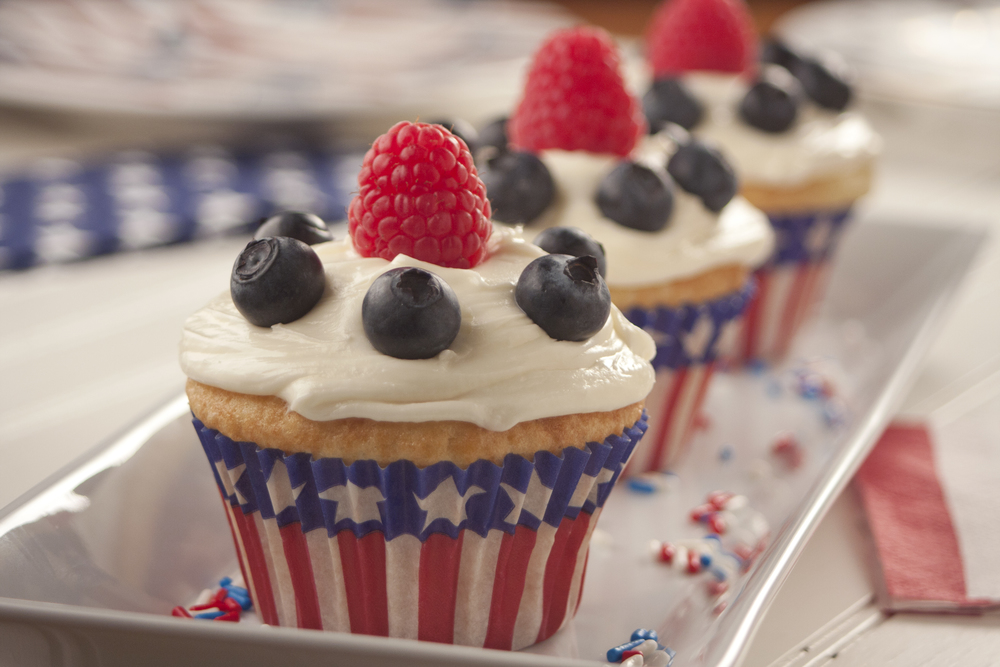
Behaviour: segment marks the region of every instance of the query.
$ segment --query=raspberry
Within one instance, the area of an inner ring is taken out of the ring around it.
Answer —
[[[358,178],[359,191],[350,204],[348,213],[349,231],[356,250],[363,256],[391,260],[399,254],[444,267],[471,268],[483,261],[487,256],[486,242],[492,232],[491,212],[484,185],[478,175],[467,145],[446,129],[436,125],[403,121],[397,124],[376,140],[365,156]]]
[[[531,151],[547,149],[582,150],[591,152],[627,156],[647,130],[641,104],[626,89],[620,70],[620,60],[615,44],[604,30],[586,27],[555,31],[536,53],[528,73],[523,96],[508,124],[508,132],[512,146]]]
[[[690,71],[716,71],[740,73],[750,76],[757,70],[757,37],[751,16],[742,0],[668,0],[657,9],[646,36],[647,58],[657,79]]]

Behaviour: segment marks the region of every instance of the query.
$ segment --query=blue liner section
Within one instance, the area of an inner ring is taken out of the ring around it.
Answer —
[[[79,260],[123,250],[186,242],[199,237],[248,232],[260,219],[277,211],[292,208],[309,210],[329,220],[344,219],[362,155],[350,152],[283,149],[279,150],[241,151],[202,146],[180,153],[122,152],[84,163],[65,160],[40,161],[28,172],[0,179],[0,269],[22,269],[38,264]]]
[[[600,443],[587,443],[583,449],[570,446],[557,455],[545,451],[536,453],[532,460],[509,453],[502,466],[480,459],[464,469],[448,461],[421,468],[406,460],[396,461],[383,468],[370,459],[347,465],[339,458],[316,458],[304,453],[286,454],[276,449],[262,449],[253,443],[235,442],[194,418],[194,426],[215,474],[218,487],[233,507],[239,505],[244,514],[259,511],[263,518],[275,518],[279,527],[300,521],[303,532],[325,528],[329,537],[348,529],[359,538],[378,530],[389,540],[401,535],[414,535],[424,542],[430,534],[443,533],[456,540],[460,531],[469,529],[484,537],[493,529],[513,534],[518,524],[536,531],[543,522],[557,528],[564,517],[576,519],[581,511],[591,514],[604,504],[647,425],[645,411],[640,420],[619,435],[610,436]],[[293,490],[294,502],[283,508],[273,508],[267,482]],[[594,485],[581,507],[568,505],[583,476],[594,478]],[[237,477],[234,494],[227,495],[216,466],[222,464]],[[543,507],[523,506],[516,517],[512,513],[522,495],[526,506],[543,490],[550,495]]]
[[[820,211],[803,214],[787,215],[773,214],[768,216],[775,233],[775,252],[768,265],[809,262],[819,262],[829,258],[850,216],[851,208],[832,211]]]
[[[656,342],[657,352],[652,364],[657,371],[663,368],[675,369],[699,363],[708,363],[714,361],[717,355],[717,344],[724,327],[743,313],[756,291],[756,283],[751,279],[742,289],[706,303],[700,304],[685,304],[677,308],[659,307],[654,309],[632,308],[624,314],[631,322],[647,331]]]

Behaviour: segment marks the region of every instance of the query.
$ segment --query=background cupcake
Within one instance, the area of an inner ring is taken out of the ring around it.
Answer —
[[[402,122],[377,140],[365,159],[350,216],[351,238],[310,247],[290,238],[266,238],[249,245],[234,267],[233,288],[187,320],[180,352],[195,424],[223,495],[243,573],[265,623],[510,649],[520,648],[549,637],[573,616],[581,593],[588,541],[605,500],[646,426],[642,402],[653,382],[653,341],[614,309],[592,260],[546,254],[508,229],[492,230],[482,186],[466,147],[444,129]],[[540,284],[573,306],[572,313],[546,302]]]
[[[749,12],[740,0],[670,0],[659,7],[647,32],[646,51],[654,82],[644,97],[644,108],[654,131],[675,123],[718,146],[731,161],[740,180],[740,193],[768,215],[776,234],[775,250],[767,265],[757,273],[758,291],[732,353],[738,358],[780,359],[787,351],[800,324],[821,295],[824,275],[855,201],[870,189],[874,161],[881,142],[864,118],[851,107],[851,91],[834,64],[800,55],[773,41],[760,50]]]
[[[606,258],[605,275],[614,303],[635,323],[649,331],[657,342],[657,383],[647,402],[650,429],[629,469],[635,471],[666,469],[681,453],[712,374],[720,336],[739,318],[753,290],[747,277],[770,253],[773,239],[765,216],[737,196],[734,174],[718,153],[687,137],[647,139],[639,102],[628,92],[620,75],[618,51],[607,33],[590,27],[554,32],[536,54],[527,75],[524,92],[507,125],[511,147],[483,158],[483,176],[497,221],[525,225],[529,235],[548,230],[537,242],[551,252],[563,252],[579,243],[599,243]]]

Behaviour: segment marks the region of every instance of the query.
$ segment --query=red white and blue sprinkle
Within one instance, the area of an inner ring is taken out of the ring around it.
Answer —
[[[656,630],[638,629],[632,633],[630,641],[608,650],[606,657],[609,663],[619,663],[627,667],[670,667],[675,654],[673,650],[660,644]]]
[[[242,612],[248,610],[253,606],[247,589],[234,584],[230,577],[225,577],[219,581],[220,587],[213,593],[208,592],[206,601],[186,608],[182,606],[173,607],[171,615],[176,617],[236,622],[240,620]]]

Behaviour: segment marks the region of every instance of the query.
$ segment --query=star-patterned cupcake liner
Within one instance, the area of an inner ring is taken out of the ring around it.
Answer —
[[[821,211],[791,215],[770,214],[769,218],[776,235],[775,252],[771,259],[755,273],[758,289],[740,328],[722,355],[738,364],[757,359],[772,362],[780,361],[789,351],[796,334],[824,294],[831,260],[850,215],[851,208],[832,211]]]
[[[665,470],[678,460],[684,451],[713,373],[720,343],[737,324],[756,290],[751,279],[739,290],[702,304],[685,304],[676,308],[661,307],[653,309],[634,308],[625,313],[627,318],[650,333],[657,345],[657,353],[652,363],[656,372],[656,380],[652,391],[646,400],[649,429],[647,436],[636,449],[628,468],[628,474]]]
[[[194,420],[195,427],[213,469],[223,499],[243,574],[262,620],[267,624],[417,639],[514,651],[548,638],[573,617],[580,598],[590,536],[607,496],[646,429],[646,414],[636,424],[600,442],[565,448],[558,456],[543,450],[529,459],[510,453],[501,466],[481,459],[464,469],[446,461],[423,468],[403,459],[382,467],[370,460],[347,464],[342,460],[260,448],[254,443],[236,442]]]

